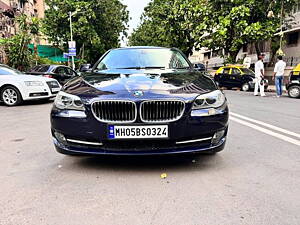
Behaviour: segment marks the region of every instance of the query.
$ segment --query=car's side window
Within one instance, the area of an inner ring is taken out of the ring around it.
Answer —
[[[76,74],[72,69],[68,68],[66,68],[67,72],[68,75],[75,76]]]
[[[230,68],[224,68],[222,73],[225,74],[229,74],[230,72]]]
[[[65,68],[63,67],[58,67],[55,71],[56,74],[66,74]]]
[[[232,69],[232,74],[236,75],[240,75],[241,73],[239,69],[235,68]]]

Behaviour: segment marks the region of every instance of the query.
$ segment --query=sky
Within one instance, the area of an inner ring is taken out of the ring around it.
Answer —
[[[139,24],[140,20],[140,16],[142,15],[144,8],[151,0],[121,0],[123,3],[124,4],[128,6],[127,10],[128,9],[130,13],[130,17],[132,18],[129,22],[129,35],[133,30],[133,29],[137,27]],[[124,43],[121,44],[124,45]]]

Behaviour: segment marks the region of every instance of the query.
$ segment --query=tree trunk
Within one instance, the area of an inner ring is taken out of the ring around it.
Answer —
[[[255,42],[255,47],[257,55],[257,58],[259,58],[259,56],[261,53],[261,51],[259,47],[259,42]]]

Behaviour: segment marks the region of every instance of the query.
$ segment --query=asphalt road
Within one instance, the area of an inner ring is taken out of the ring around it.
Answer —
[[[214,156],[156,157],[131,158],[117,157],[68,157],[55,152],[50,136],[49,112],[51,107],[50,103],[36,103],[10,108],[0,105],[0,225],[42,224],[56,225],[115,225],[139,225],[143,224],[164,225],[244,225],[268,224],[273,225],[300,225],[300,99],[255,97],[250,93],[234,91],[226,91],[232,115],[226,150]],[[167,173],[167,179],[160,179],[161,173]]]

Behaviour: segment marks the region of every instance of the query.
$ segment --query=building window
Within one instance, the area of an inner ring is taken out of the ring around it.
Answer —
[[[206,52],[208,53],[204,53],[204,58],[205,60],[209,60],[211,57],[211,52]]]
[[[296,33],[292,33],[288,34],[287,39],[287,45],[290,46],[297,46],[299,37],[299,32],[294,32]]]

